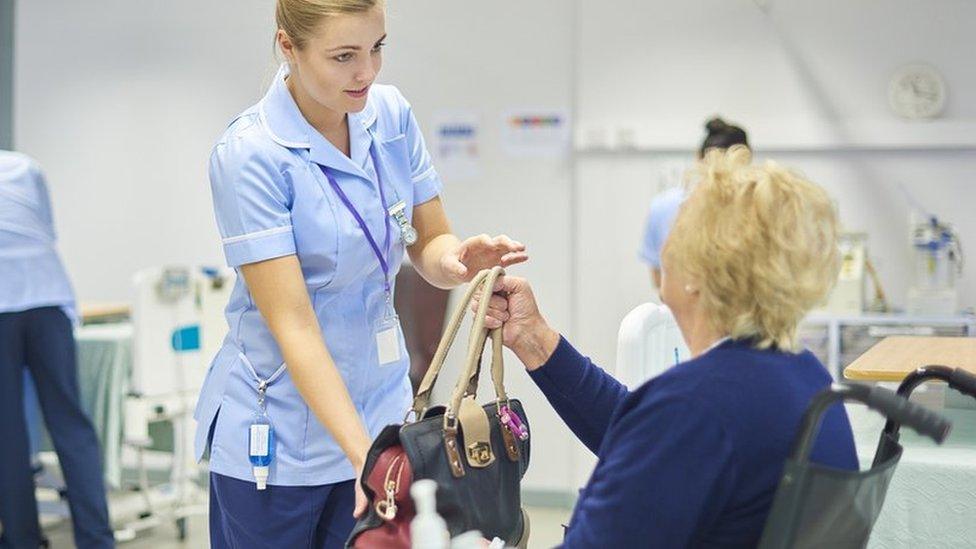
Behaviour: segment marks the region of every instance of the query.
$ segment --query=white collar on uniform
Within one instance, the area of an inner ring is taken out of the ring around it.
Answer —
[[[350,141],[352,158],[346,156],[327,140],[306,121],[285,84],[285,78],[289,73],[289,65],[283,62],[266,94],[259,104],[259,114],[262,124],[273,141],[284,147],[295,149],[308,149],[310,161],[371,180],[363,170],[371,142],[371,131],[377,120],[377,114],[372,101],[368,100],[364,109],[357,113],[349,113]]]

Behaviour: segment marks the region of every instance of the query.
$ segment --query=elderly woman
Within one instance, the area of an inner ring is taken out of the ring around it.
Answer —
[[[811,353],[797,348],[797,325],[810,308],[825,298],[838,272],[837,222],[830,198],[821,188],[772,163],[751,167],[747,149],[740,147],[710,153],[699,167],[699,180],[681,209],[663,253],[662,297],[673,313],[693,357],[631,392],[585,357],[546,323],[526,280],[509,276],[499,280],[490,303],[489,328],[505,324],[504,343],[515,352],[553,407],[581,441],[600,458],[587,486],[582,490],[564,540],[565,547],[724,547],[757,545],[786,459],[803,413],[812,396],[832,382],[829,373]],[[827,413],[812,458],[821,465],[850,470],[857,468],[853,436],[842,406]]]

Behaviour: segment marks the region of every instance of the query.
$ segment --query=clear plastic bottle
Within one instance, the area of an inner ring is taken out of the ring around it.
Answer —
[[[411,487],[410,492],[415,502],[417,513],[415,517],[411,522],[411,549],[448,549],[450,542],[450,535],[444,520],[436,511],[436,482],[429,479],[422,479],[414,482]]]
[[[275,448],[275,436],[274,429],[266,412],[263,411],[256,413],[249,429],[249,457],[258,490],[266,490],[269,473],[269,467],[274,458]]]

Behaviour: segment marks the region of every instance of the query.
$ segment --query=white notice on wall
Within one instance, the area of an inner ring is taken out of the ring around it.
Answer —
[[[437,116],[434,135],[435,139],[433,151],[436,168],[445,180],[468,179],[478,177],[480,170],[480,142],[479,129],[476,115],[472,113],[442,113]]]
[[[509,155],[524,157],[558,157],[568,153],[570,145],[570,128],[568,111],[564,109],[513,109],[503,115],[501,136],[504,149]]]

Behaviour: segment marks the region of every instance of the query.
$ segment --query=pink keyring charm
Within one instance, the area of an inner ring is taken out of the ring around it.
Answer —
[[[523,441],[527,440],[529,436],[528,430],[517,413],[505,405],[500,406],[499,414],[501,423],[520,440]]]

